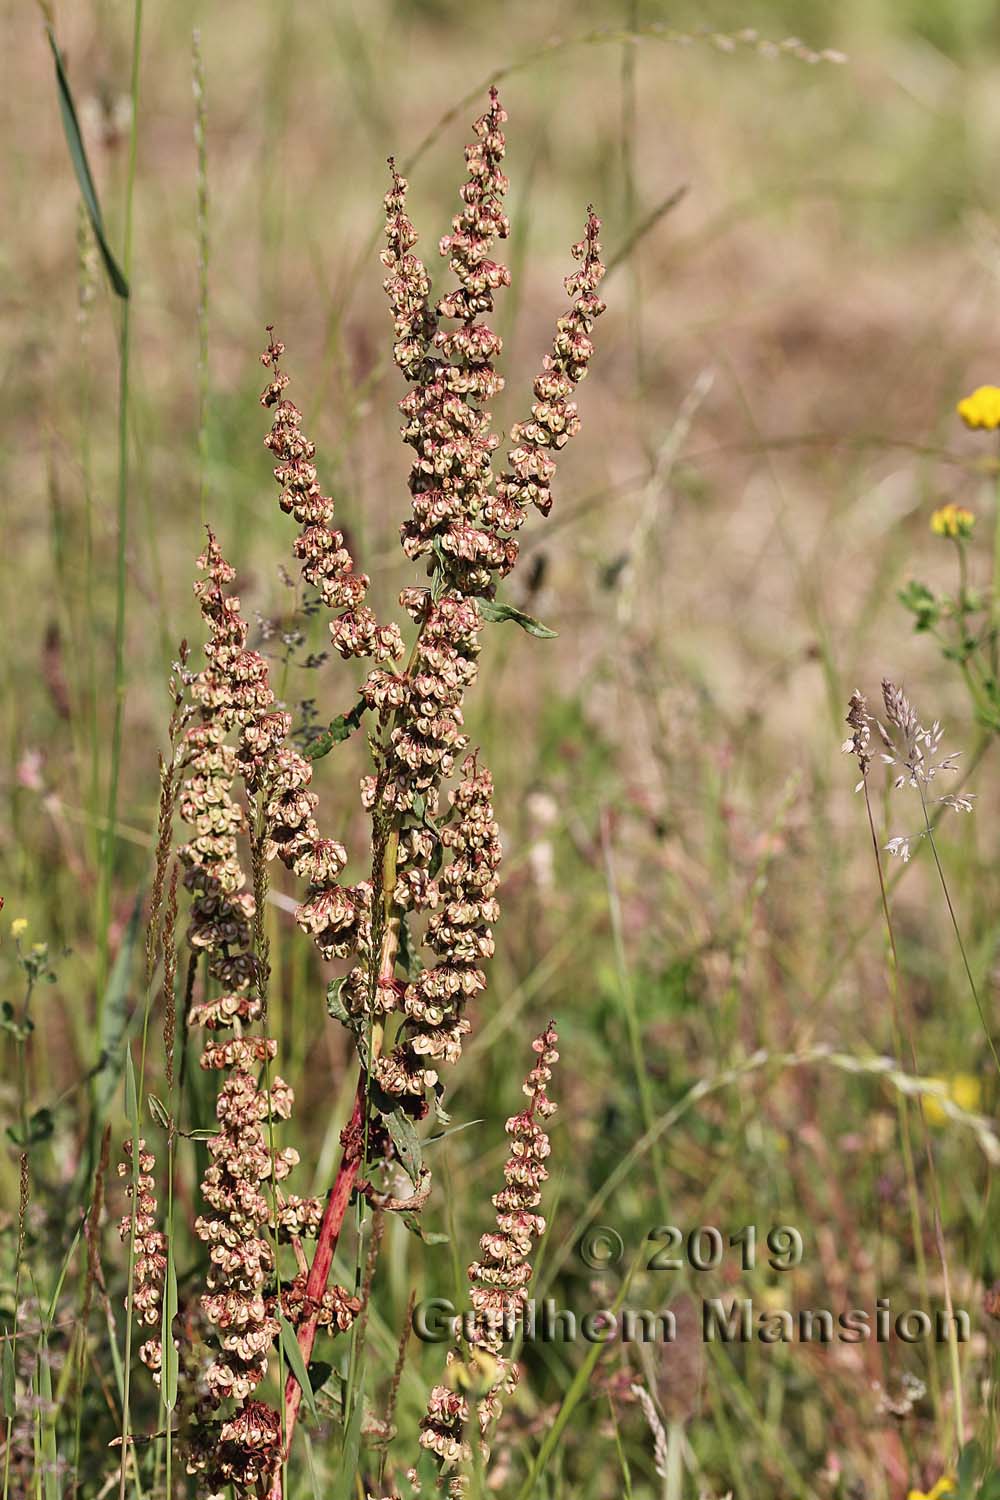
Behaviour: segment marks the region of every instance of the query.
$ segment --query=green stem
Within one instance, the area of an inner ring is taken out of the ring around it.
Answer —
[[[993,628],[990,649],[990,655],[992,674],[995,682],[998,672],[998,638],[1000,638],[1000,469],[995,484],[995,497],[994,542],[990,613]]]
[[[114,663],[114,706],[106,826],[103,846],[98,897],[98,930],[99,950],[97,996],[97,1031],[101,1033],[108,966],[112,876],[114,863],[125,693],[125,644],[127,589],[126,557],[128,506],[128,407],[131,336],[131,296],[122,299],[119,345],[118,443],[116,603]],[[131,286],[133,231],[133,208],[137,153],[137,137],[143,0],[135,0],[131,69],[131,124],[126,184],[122,264],[125,277]]]
[[[984,1034],[988,1042],[998,1073],[1000,1073],[1000,1056],[990,1030],[980,996],[973,975],[937,849],[933,829],[929,817],[923,786],[919,788],[924,817],[926,834],[929,840],[938,875],[970,988],[977,1010]]]
[[[912,1237],[923,1306],[929,1305],[930,1287],[923,1237],[923,1223],[915,1167],[907,1099],[898,1091],[896,1098]],[[880,851],[866,778],[863,792],[877,873],[889,955],[889,982],[896,1058],[901,1062],[903,1023],[901,1013],[899,960]],[[939,1427],[943,1427],[943,1409],[937,1364],[933,1350],[927,1349],[927,1366],[932,1402]],[[913,1074],[919,1073],[912,1026],[908,1023],[906,1029]],[[926,1153],[936,1196],[936,1182],[933,1158],[925,1119],[924,1132]],[[956,1384],[956,1402],[961,1403],[960,1385]]]
[[[194,131],[197,165],[198,314],[198,446],[200,509],[201,526],[206,524],[207,465],[208,455],[207,422],[208,400],[208,276],[209,262],[208,193],[206,137],[205,75],[201,46],[200,31],[196,28],[192,34],[192,78],[195,103],[195,120]]]

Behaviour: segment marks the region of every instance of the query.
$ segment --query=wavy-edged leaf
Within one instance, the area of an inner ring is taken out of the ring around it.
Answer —
[[[425,1244],[431,1246],[445,1244],[450,1242],[450,1237],[446,1233],[434,1231],[425,1230],[416,1213],[400,1213],[399,1218],[406,1228]]]
[[[512,621],[517,624],[530,635],[544,639],[556,638],[558,633],[552,630],[533,617],[511,605],[494,600],[479,599],[478,604],[480,616],[488,622],[497,622]]]
[[[361,725],[361,718],[367,707],[366,699],[361,698],[350,711],[333,719],[325,730],[321,731],[304,746],[304,754],[307,759],[314,761],[327,755],[335,745],[346,740]]]
[[[422,1151],[420,1139],[410,1118],[400,1108],[384,1115],[385,1125],[393,1142],[399,1160],[414,1187],[419,1186],[422,1163]]]
[[[356,1030],[357,1023],[356,1018],[351,1016],[340,997],[348,976],[340,976],[329,983],[327,988],[326,999],[327,1010],[330,1017],[352,1030]]]

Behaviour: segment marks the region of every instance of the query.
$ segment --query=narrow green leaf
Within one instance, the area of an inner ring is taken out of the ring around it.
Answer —
[[[592,1371],[601,1353],[602,1343],[596,1342],[591,1346],[564,1395],[554,1419],[549,1422],[545,1435],[526,1480],[517,1496],[517,1500],[530,1500],[538,1495],[540,1482],[549,1461],[575,1408],[588,1391]],[[610,1311],[614,1317],[618,1313],[630,1288],[637,1261],[624,1278]]]
[[[424,1147],[430,1146],[470,1128],[485,1122],[482,1118],[462,1122],[457,1125],[453,1126],[427,1138],[423,1143]]]
[[[11,1422],[16,1414],[16,1375],[13,1339],[4,1326],[2,1349],[0,1353],[0,1394],[6,1419]]]
[[[361,1433],[361,1424],[364,1407],[364,1366],[363,1359],[358,1373],[354,1403],[345,1433],[341,1459],[332,1494],[331,1500],[351,1500],[355,1493],[355,1477],[357,1473]]]
[[[403,1213],[399,1216],[405,1227],[425,1244],[431,1246],[445,1244],[450,1242],[450,1238],[446,1233],[425,1230],[422,1225],[417,1214],[413,1213]]]
[[[48,1306],[47,1317],[47,1324],[51,1325],[54,1321],[59,1299],[66,1276],[82,1232],[82,1222],[77,1228],[62,1264],[60,1272]]]
[[[318,1421],[319,1417],[314,1395],[307,1368],[293,1326],[280,1310],[277,1315],[280,1327],[281,1345],[290,1368],[301,1388],[306,1406],[314,1420]]]
[[[118,296],[124,299],[129,297],[129,285],[111,250],[106,237],[101,211],[87,157],[75,105],[61,55],[51,26],[46,26],[47,34],[54,61],[61,117],[73,168],[85,207],[113,289]]]
[[[362,697],[350,711],[333,719],[325,729],[306,744],[303,754],[311,761],[321,758],[328,754],[336,744],[345,741],[360,726],[361,718],[367,707],[366,701]]]
[[[149,1093],[147,1097],[150,1112],[158,1124],[165,1130],[170,1131],[170,1116],[162,1102],[155,1094]]]
[[[557,633],[546,626],[536,619],[511,605],[494,600],[479,599],[478,604],[481,617],[488,622],[496,622],[513,621],[529,634],[538,638],[548,639],[557,637]]]
[[[168,1413],[173,1411],[177,1403],[179,1373],[178,1366],[178,1352],[175,1346],[173,1331],[173,1323],[177,1313],[177,1284],[172,1241],[168,1238],[167,1249],[167,1261],[164,1284],[161,1335],[161,1395],[163,1405]]]
[[[41,1402],[41,1449],[44,1462],[44,1488],[45,1500],[61,1500],[61,1487],[59,1471],[56,1425],[58,1414],[58,1408],[53,1400],[51,1361],[47,1337],[41,1335],[38,1347],[38,1392]]]
[[[401,1109],[396,1109],[384,1116],[386,1126],[394,1145],[400,1162],[414,1186],[418,1186],[422,1162],[422,1152],[420,1139],[410,1118]]]
[[[140,1121],[137,1089],[133,1061],[130,1047],[126,1046],[125,1053],[125,1077],[124,1092],[126,1117],[132,1128],[134,1143],[137,1143],[140,1129]],[[138,1171],[138,1160],[136,1155],[133,1161],[133,1177]]]

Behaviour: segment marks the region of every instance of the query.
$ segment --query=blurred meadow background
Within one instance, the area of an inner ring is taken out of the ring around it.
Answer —
[[[506,856],[496,958],[448,1099],[457,1134],[434,1146],[435,1193],[422,1221],[449,1241],[430,1247],[390,1223],[368,1333],[381,1366],[367,1394],[382,1399],[409,1293],[454,1295],[487,1223],[529,1038],[555,1015],[561,1036],[545,1239],[535,1286],[581,1312],[611,1305],[653,1225],[797,1226],[805,1251],[795,1270],[637,1272],[627,1302],[675,1310],[682,1334],[670,1349],[608,1344],[578,1383],[588,1346],[536,1345],[495,1447],[494,1492],[579,1497],[896,1497],[931,1491],[969,1438],[992,1450],[996,1343],[982,1299],[1000,1272],[991,1189],[998,1080],[928,840],[905,866],[883,854],[914,1057],[893,1028],[894,982],[865,807],[843,744],[849,695],[891,677],[961,756],[975,811],[942,817],[935,847],[987,1023],[998,1009],[997,693],[954,645],[968,636],[923,595],[993,587],[996,441],[961,426],[955,402],[1000,375],[1000,16],[987,0],[842,0],[838,3],[382,0],[239,5],[145,5],[136,127],[124,595],[118,593],[118,323],[120,312],[81,216],[41,13],[9,3],[0,22],[4,513],[0,970],[3,978],[0,1320],[46,1321],[47,1394],[30,1341],[5,1397],[4,1494],[104,1494],[119,1462],[106,1447],[120,1427],[111,1342],[122,1335],[121,1187],[111,1174],[83,1389],[69,1375],[89,1257],[71,1240],[88,1205],[93,1068],[109,1052],[96,1092],[120,1152],[122,1031],[142,1026],[141,980],[129,922],[149,886],[170,666],[185,636],[199,665],[200,625],[191,586],[206,519],[214,526],[274,672],[293,629],[307,632],[280,679],[298,723],[347,711],[361,674],[332,656],[314,671],[298,665],[325,627],[295,614],[288,525],[274,503],[258,355],[274,322],[324,480],[383,609],[411,577],[396,536],[409,507],[380,250],[387,154],[402,163],[427,264],[455,209],[464,142],[495,78],[507,110],[513,288],[497,304],[508,389],[494,406],[502,430],[521,413],[590,201],[602,216],[608,310],[579,402],[584,429],[561,463],[552,517],[531,520],[506,597],[559,633],[555,640],[492,629],[467,725],[493,772]],[[286,1138],[302,1152],[303,1192],[328,1188],[354,1084],[344,1033],[327,1019],[322,966],[294,936],[293,883],[278,873],[267,916],[273,963],[271,1023],[298,1104]],[[132,6],[121,0],[80,0],[53,13],[112,246],[122,247],[132,121]],[[967,1345],[702,1346],[701,1297],[751,1295],[759,1307],[943,1306],[946,1292],[934,1222],[938,1198],[951,1299],[972,1314]],[[363,848],[360,735],[317,763],[316,786],[348,849]],[[400,1392],[394,1453],[403,1462],[445,1350],[411,1343]],[[341,1456],[321,1406],[289,1493],[327,1493]],[[102,861],[115,714],[115,621],[122,597],[124,699],[114,858]],[[870,783],[879,842],[922,826],[917,793],[890,791],[877,764]],[[575,1243],[593,1222],[615,1227],[626,1256],[605,1271],[583,1265]],[[977,517],[962,546],[931,532],[931,513],[953,501]],[[196,1213],[198,1143],[180,1143],[181,1217]],[[136,1375],[134,1428],[156,1431],[156,1394]],[[957,1109],[920,1108],[913,1073],[948,1092]],[[531,1470],[558,1413],[569,1416],[559,1447]],[[191,1111],[211,1115],[208,1085],[193,1068]],[[31,1169],[27,1210],[18,1212],[21,1150]],[[199,1248],[178,1250],[180,1288]],[[204,82],[192,90],[195,27]]]

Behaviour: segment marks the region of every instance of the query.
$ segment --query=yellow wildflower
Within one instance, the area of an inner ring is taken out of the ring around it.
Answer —
[[[970,395],[959,402],[957,406],[957,412],[968,427],[976,429],[996,430],[1000,425],[1000,386],[981,386]]]
[[[978,1077],[965,1073],[957,1073],[948,1078],[932,1078],[927,1081],[940,1085],[943,1089],[945,1096],[961,1109],[970,1112],[978,1112],[981,1102],[981,1086]],[[930,1095],[924,1095],[922,1101],[924,1116],[928,1123],[935,1126],[944,1125],[948,1119],[940,1099]]]
[[[969,536],[975,523],[975,516],[969,509],[950,503],[933,512],[930,523],[933,533],[943,537],[956,538]]]
[[[22,916],[13,920],[11,924],[11,933],[14,938],[19,939],[24,934],[28,927],[28,920]]]
[[[908,1492],[907,1500],[941,1500],[945,1496],[954,1494],[956,1490],[955,1480],[951,1476],[943,1475],[934,1485],[929,1492],[913,1489]]]

